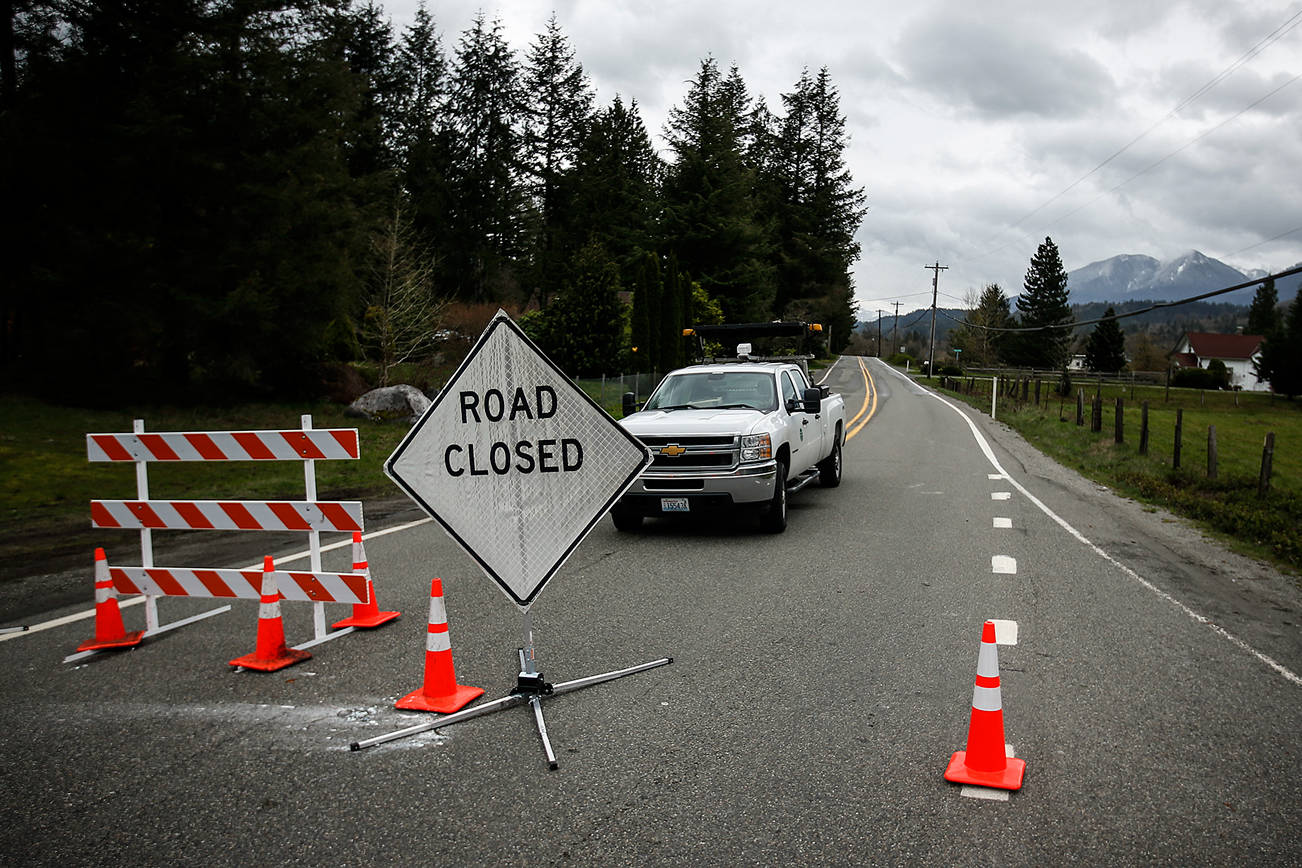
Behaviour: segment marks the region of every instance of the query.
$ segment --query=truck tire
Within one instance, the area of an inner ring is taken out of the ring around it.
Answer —
[[[615,527],[619,531],[628,533],[637,532],[641,527],[643,518],[641,514],[616,506],[611,509],[610,514]]]
[[[774,534],[782,533],[787,525],[787,493],[786,489],[787,473],[787,464],[779,459],[776,464],[775,483],[775,488],[773,496],[760,519],[760,527],[764,532]]]
[[[819,481],[821,486],[830,488],[839,486],[842,474],[842,447],[840,434],[838,430],[835,444],[830,455],[817,465],[820,475]]]

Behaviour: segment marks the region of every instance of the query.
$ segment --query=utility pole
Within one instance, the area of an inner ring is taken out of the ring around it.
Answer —
[[[896,352],[899,352],[898,335],[898,309],[900,305],[899,301],[894,302],[895,311],[893,323],[893,342],[891,355],[893,356]]]
[[[934,377],[934,356],[935,324],[938,288],[938,276],[940,270],[947,270],[948,266],[940,266],[938,262],[931,266],[924,266],[925,269],[933,270],[933,300],[932,304],[927,377]]]
[[[881,325],[881,319],[883,312],[881,309],[877,309],[878,316],[877,341],[877,357],[881,359],[881,342],[882,338]]]

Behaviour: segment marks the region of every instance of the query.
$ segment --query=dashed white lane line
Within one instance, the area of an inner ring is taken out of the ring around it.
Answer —
[[[1015,558],[1004,555],[996,555],[991,557],[991,568],[993,574],[1010,575],[1014,575],[1018,572]]]
[[[988,475],[988,480],[995,481],[1002,480],[1006,477],[1003,474],[993,473]]]
[[[1011,499],[1011,492],[1002,491],[1000,492],[991,492],[991,501],[1006,501]]]
[[[993,529],[1008,529],[1012,528],[1012,522],[1010,518],[1004,517],[993,517]]]
[[[922,389],[921,394],[929,396],[948,407],[964,420],[982,452],[992,467],[1047,517],[1088,549],[1153,594],[1176,608],[1192,620],[1207,627],[1216,634],[1251,656],[1291,683],[1302,687],[1302,677],[1217,624],[1144,578],[1138,573],[1109,554],[1051,509],[1019,482],[1006,474],[986,439],[966,412],[957,405],[933,392]]]

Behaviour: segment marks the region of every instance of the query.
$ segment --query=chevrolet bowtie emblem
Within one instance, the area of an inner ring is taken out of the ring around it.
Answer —
[[[671,457],[676,457],[685,453],[686,449],[676,444],[671,444],[663,447],[659,450],[660,454]]]

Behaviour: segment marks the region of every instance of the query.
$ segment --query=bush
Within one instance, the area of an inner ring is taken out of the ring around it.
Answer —
[[[911,356],[905,353],[897,353],[893,354],[887,359],[888,363],[894,366],[902,366],[908,363],[916,365],[916,360]]]
[[[1172,378],[1172,385],[1183,388],[1206,389],[1215,390],[1225,388],[1228,384],[1228,373],[1223,363],[1220,363],[1220,370],[1197,368],[1184,368],[1177,370]]]
[[[936,374],[939,376],[955,376],[960,377],[964,375],[962,367],[954,363],[945,363],[937,368]]]

